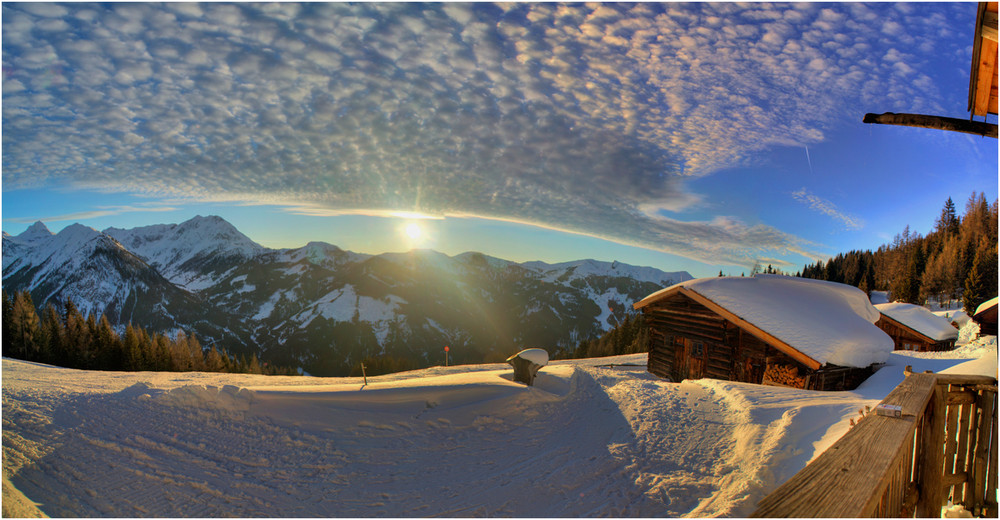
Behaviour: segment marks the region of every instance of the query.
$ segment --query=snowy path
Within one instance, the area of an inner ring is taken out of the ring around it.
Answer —
[[[559,362],[542,369],[533,389],[511,382],[511,369],[498,365],[439,368],[374,378],[363,389],[359,379],[200,374],[86,372],[3,359],[3,463],[5,514],[19,490],[49,516],[205,517],[538,516],[746,516],[757,501],[846,430],[846,418],[874,397],[853,392],[821,393],[708,380],[668,383],[634,367],[598,368],[592,361]]]

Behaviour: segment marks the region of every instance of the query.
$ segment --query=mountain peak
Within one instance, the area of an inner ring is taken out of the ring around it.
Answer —
[[[30,226],[23,232],[16,237],[22,241],[31,241],[40,238],[44,238],[52,236],[52,233],[43,222],[39,220]]]

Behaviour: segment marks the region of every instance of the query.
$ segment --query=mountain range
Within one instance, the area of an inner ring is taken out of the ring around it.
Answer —
[[[85,314],[103,314],[121,331],[129,323],[173,336],[179,329],[196,335],[204,346],[216,345],[233,354],[255,353],[264,361],[295,367],[315,375],[345,375],[365,357],[389,356],[411,360],[415,366],[441,365],[446,344],[452,363],[498,361],[526,346],[542,347],[554,354],[573,350],[580,341],[594,338],[616,325],[631,309],[631,303],[661,288],[693,278],[686,272],[667,272],[615,262],[585,260],[556,264],[509,261],[470,251],[453,257],[429,249],[374,255],[354,253],[323,242],[312,242],[297,249],[272,249],[260,246],[219,216],[197,217],[181,223],[99,231],[76,223],[54,235],[39,221],[17,236],[3,234],[3,286],[8,292],[28,290],[38,308],[70,299]]]

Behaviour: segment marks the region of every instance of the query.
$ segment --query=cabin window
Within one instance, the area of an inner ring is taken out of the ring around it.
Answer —
[[[704,353],[704,346],[702,342],[695,342],[692,351],[692,355],[696,357],[702,357]]]

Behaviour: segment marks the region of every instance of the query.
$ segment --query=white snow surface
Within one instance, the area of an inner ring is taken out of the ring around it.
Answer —
[[[540,371],[532,388],[512,382],[512,369],[505,364],[440,367],[370,378],[367,387],[360,378],[275,377],[235,374],[80,371],[3,359],[3,516],[220,517],[346,517],[479,516],[554,517],[677,517],[748,516],[762,498],[840,437],[859,408],[876,403],[903,379],[902,366],[912,365],[915,371],[957,369],[975,365],[996,377],[996,339],[990,336],[950,353],[891,355],[887,365],[854,392],[818,392],[706,379],[671,384],[644,371],[645,355],[552,362]]]
[[[525,359],[537,365],[544,366],[548,364],[549,360],[549,355],[546,350],[538,348],[531,348],[525,349],[510,357],[512,358],[519,357]]]
[[[829,363],[842,366],[864,367],[885,361],[893,348],[893,340],[874,325],[880,315],[864,293],[855,287],[837,283],[779,275],[756,275],[752,277],[718,277],[697,279],[681,283],[650,295],[647,300],[680,286],[696,292],[822,364]]]
[[[951,325],[950,321],[933,313],[924,307],[907,303],[894,302],[874,305],[880,312],[899,322],[936,341],[940,341],[958,338],[958,329]]]

